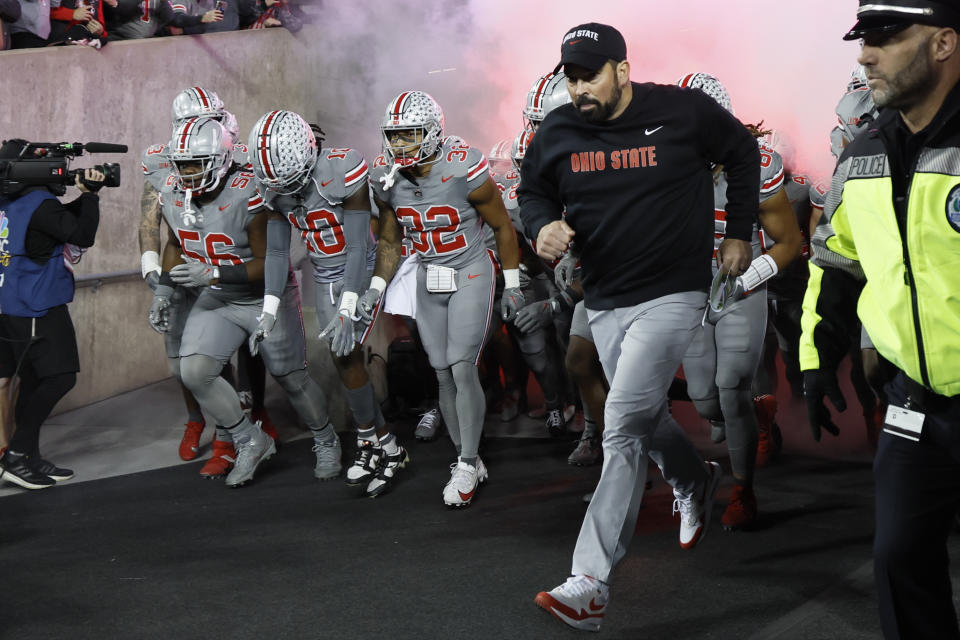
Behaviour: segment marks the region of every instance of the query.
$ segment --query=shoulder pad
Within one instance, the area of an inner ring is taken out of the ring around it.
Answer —
[[[760,178],[761,182],[760,195],[761,201],[771,196],[783,186],[784,180],[784,171],[782,159],[778,153],[768,146],[764,144],[760,144],[761,164],[761,174]]]

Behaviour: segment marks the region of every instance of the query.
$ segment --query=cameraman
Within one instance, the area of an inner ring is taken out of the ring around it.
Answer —
[[[39,429],[58,401],[75,385],[79,362],[75,332],[67,305],[74,297],[74,279],[64,260],[64,244],[69,243],[85,249],[93,245],[99,222],[99,199],[96,193],[103,184],[104,174],[94,169],[86,169],[82,177],[78,175],[75,183],[82,193],[78,199],[64,205],[54,195],[55,186],[30,186],[14,193],[0,194],[0,379],[20,375],[20,388],[14,411],[16,428],[8,448],[0,458],[0,479],[31,489],[40,489],[73,477],[73,471],[59,468],[42,457],[39,450]],[[27,143],[22,140],[7,140],[0,147],[0,161],[19,159]]]

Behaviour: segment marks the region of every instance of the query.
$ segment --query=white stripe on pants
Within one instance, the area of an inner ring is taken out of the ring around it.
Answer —
[[[624,555],[635,528],[647,473],[648,456],[658,463],[667,482],[684,494],[693,491],[707,481],[708,473],[703,460],[667,409],[667,391],[682,358],[700,325],[706,301],[704,292],[686,292],[661,297],[635,306],[602,311],[588,310],[591,331],[610,387],[605,406],[603,441],[604,462],[600,479],[584,519],[573,557],[572,574],[585,574],[606,582],[613,568]]]

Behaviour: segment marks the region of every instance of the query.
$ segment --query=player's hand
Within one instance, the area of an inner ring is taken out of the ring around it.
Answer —
[[[152,328],[157,332],[163,334],[169,330],[170,318],[170,301],[169,292],[164,295],[155,293],[151,306],[148,313],[148,320]],[[160,289],[170,290],[170,287],[157,287]]]
[[[170,271],[171,279],[179,285],[189,287],[205,287],[210,285],[213,280],[217,279],[218,274],[213,266],[197,261],[193,261],[184,264],[180,264],[174,267]]]
[[[146,284],[154,291],[159,283],[159,276],[155,271],[151,271],[146,274],[145,280]]]
[[[821,369],[803,371],[804,398],[806,402],[809,424],[815,441],[820,441],[822,428],[836,437],[839,433],[839,429],[832,420],[830,413],[824,402],[824,396],[828,397],[836,409],[841,412],[846,409],[846,401],[838,385],[835,371],[829,371]]]
[[[92,35],[98,36],[103,33],[103,28],[102,24],[92,17],[86,24],[86,28],[90,31]]]
[[[730,238],[725,238],[721,243],[717,253],[717,261],[721,273],[736,277],[742,275],[750,265],[753,255],[752,248],[749,241],[741,240]]]
[[[570,244],[575,234],[574,230],[563,220],[557,220],[542,227],[538,234],[536,241],[536,246],[538,255],[546,259],[555,260],[568,250]]]
[[[269,313],[261,313],[258,317],[259,323],[257,328],[250,336],[248,342],[248,348],[251,355],[256,356],[259,350],[259,343],[266,339],[275,326],[276,320],[276,315]]]
[[[219,22],[223,20],[223,13],[218,10],[215,9],[205,12],[201,18],[201,23],[205,24],[215,22]]]
[[[354,324],[349,314],[341,311],[331,320],[323,331],[319,335],[320,340],[330,335],[330,345],[332,353],[341,358],[348,357],[353,350],[355,343]]]
[[[513,287],[504,289],[501,299],[502,318],[504,322],[510,322],[514,320],[519,312],[525,305],[525,298],[520,288]]]
[[[552,299],[537,301],[525,306],[518,311],[513,322],[514,326],[524,333],[530,333],[540,328],[549,326],[552,322],[553,314]]]
[[[554,273],[555,277],[555,283],[560,290],[565,290],[571,286],[576,280],[576,273],[579,263],[579,257],[568,250],[563,256],[559,262],[555,267]]]
[[[362,320],[368,324],[372,322],[375,310],[380,300],[382,294],[377,288],[370,288],[357,300],[357,311]]]

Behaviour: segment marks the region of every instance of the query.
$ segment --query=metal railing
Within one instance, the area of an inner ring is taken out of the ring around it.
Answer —
[[[86,274],[75,277],[75,282],[76,288],[92,288],[95,290],[106,284],[112,284],[122,282],[138,281],[142,280],[141,270],[137,269],[103,273]]]

